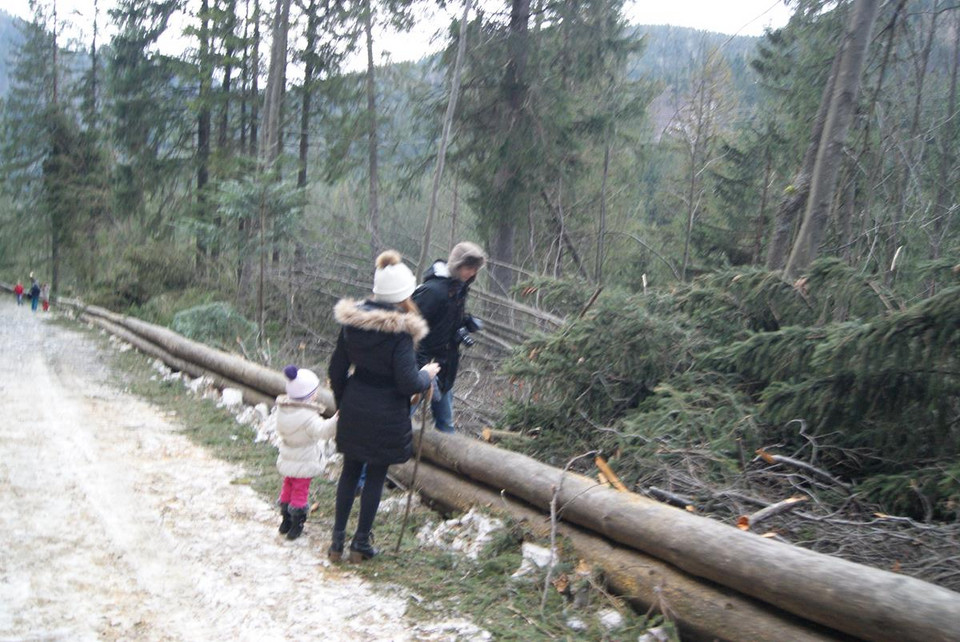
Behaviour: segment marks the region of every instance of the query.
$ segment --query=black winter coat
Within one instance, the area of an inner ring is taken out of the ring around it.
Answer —
[[[464,324],[466,314],[465,307],[471,281],[466,283],[453,278],[450,274],[445,262],[437,261],[425,272],[423,283],[417,288],[412,297],[429,327],[429,334],[417,347],[417,360],[420,367],[432,360],[440,364],[441,370],[437,378],[440,389],[444,392],[452,389],[456,378],[460,356],[457,332]]]
[[[335,304],[334,317],[342,326],[328,369],[331,387],[340,413],[337,428],[336,440],[338,451],[351,458],[378,465],[401,463],[409,460],[412,450],[412,434],[410,416],[410,396],[428,389],[430,382],[429,374],[419,371],[415,355],[415,343],[427,335],[427,324],[419,315],[400,312],[394,305],[344,299]]]

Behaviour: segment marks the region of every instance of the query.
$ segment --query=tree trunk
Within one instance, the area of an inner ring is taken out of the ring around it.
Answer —
[[[458,435],[449,435],[430,430],[422,432],[424,459],[513,495],[540,509],[547,511],[565,473],[557,499],[566,521],[587,528],[614,541],[668,562],[684,571],[771,604],[800,617],[863,639],[924,642],[954,639],[960,604],[959,593],[916,579],[868,567],[768,539],[639,496],[599,486],[593,479],[562,471],[525,456]]]
[[[872,28],[880,3],[875,0],[856,0],[852,8],[847,34],[842,45],[843,53],[820,144],[811,180],[810,194],[798,237],[794,244],[784,272],[788,281],[797,278],[817,256],[827,223],[829,211],[833,200],[839,168],[842,161],[842,150],[845,138],[853,119],[863,63],[871,38]]]
[[[911,184],[915,179],[914,167],[918,159],[924,156],[924,143],[919,140],[923,94],[928,67],[937,27],[940,1],[936,0],[933,5],[927,37],[916,63],[916,83],[911,123],[907,136],[905,159],[902,170],[903,172],[898,191],[898,205],[894,208],[892,224],[887,243],[887,259],[884,263],[888,268],[885,281],[889,284],[892,282],[894,275],[891,264],[898,251],[902,241],[901,227],[908,207]],[[918,153],[918,143],[921,148]]]
[[[941,257],[941,248],[945,233],[948,228],[947,223],[957,207],[956,199],[951,197],[955,189],[955,182],[949,180],[949,172],[955,170],[956,158],[956,145],[958,128],[957,105],[958,81],[958,67],[960,67],[960,12],[955,11],[953,29],[953,50],[949,94],[941,133],[937,136],[939,143],[939,161],[936,204],[934,210],[934,222],[930,245],[930,257],[935,260]]]
[[[254,23],[253,46],[251,65],[251,87],[250,142],[249,155],[253,157],[259,155],[259,121],[260,117],[259,103],[260,99],[259,92],[260,63],[259,48],[261,36],[260,27],[261,13],[260,0],[254,0]]]
[[[210,90],[212,79],[209,26],[209,9],[208,0],[202,0],[200,9],[199,56],[200,81],[199,86],[199,108],[197,130],[197,171],[196,182],[197,218],[201,221],[207,220],[207,198],[206,194],[209,175],[210,140],[211,132]],[[196,269],[199,275],[205,274],[208,249],[204,231],[198,230],[196,241]]]
[[[368,184],[370,240],[371,257],[375,257],[383,247],[380,228],[379,194],[378,151],[378,132],[375,77],[375,68],[373,52],[373,13],[372,0],[365,0],[364,15],[364,30],[366,43],[367,63],[366,86],[368,138]]]
[[[888,23],[881,32],[887,34],[882,57],[877,74],[877,82],[865,113],[870,114],[874,113],[883,88],[887,70],[895,44],[895,38],[898,24],[907,0],[899,0]],[[861,230],[857,233],[858,238],[864,238],[867,219],[866,213],[873,211],[873,202],[875,190],[871,188],[864,190],[864,199],[863,210],[865,214],[861,219]],[[864,184],[871,186],[876,185],[884,163],[885,156],[882,152],[875,155],[874,161]],[[860,159],[866,156],[871,147],[871,126],[874,118],[866,118],[865,123],[861,150],[857,157],[857,164],[861,163]],[[853,221],[842,221],[842,225],[849,226],[851,237],[845,241],[851,244],[845,255],[852,261],[858,261],[859,257],[855,254],[853,244]]]
[[[420,255],[415,274],[420,275],[425,270],[429,256],[433,224],[436,213],[438,195],[446,157],[446,151],[451,132],[454,115],[459,95],[462,65],[466,47],[468,21],[472,0],[465,0],[459,31],[459,37],[457,55],[452,75],[447,107],[444,119],[440,144],[438,152],[433,181],[430,204],[426,221]]]
[[[309,145],[309,132],[311,101],[313,88],[314,62],[316,54],[316,33],[318,20],[316,14],[316,0],[310,0],[307,10],[308,14],[308,21],[306,37],[306,48],[304,52],[304,77],[302,91],[300,122],[299,153],[299,163],[297,179],[297,187],[302,189],[306,188]]]
[[[602,568],[604,578],[614,592],[630,602],[639,613],[662,613],[677,622],[683,640],[744,640],[777,642],[788,639],[792,642],[840,640],[842,636],[758,601],[689,575],[654,557],[614,544],[586,529],[560,522],[556,531],[574,545],[578,556],[589,564]],[[495,489],[460,477],[432,463],[421,461],[417,472],[416,489],[430,500],[450,509],[466,512],[474,507],[481,507],[495,514],[508,516],[539,536],[548,536],[550,531],[549,516],[510,496],[504,496]],[[390,469],[390,476],[408,487],[412,482],[413,461]]]
[[[259,170],[261,174],[261,180],[267,180],[267,175],[275,170],[274,164],[280,153],[280,111],[285,80],[287,42],[289,27],[289,17],[291,0],[277,0],[273,25],[273,38],[267,86],[263,109],[264,123],[259,155]],[[268,223],[266,213],[267,205],[264,200],[266,190],[262,188],[259,212],[259,269],[257,299],[258,340],[263,341],[265,320],[264,316],[265,282],[267,243],[266,229]]]
[[[842,52],[842,48],[835,55],[822,93],[821,100],[811,133],[810,143],[806,149],[801,167],[787,191],[787,196],[780,202],[774,221],[770,243],[768,250],[766,266],[769,270],[781,269],[785,264],[791,242],[793,238],[797,221],[808,200],[810,185],[810,178],[813,172],[830,102],[836,84]]]
[[[600,211],[598,227],[596,254],[595,279],[598,286],[603,284],[604,237],[606,232],[606,213],[607,191],[607,183],[609,171],[610,149],[610,144],[609,140],[605,140],[600,197]]]
[[[762,245],[766,227],[767,213],[767,206],[769,197],[769,193],[773,175],[773,170],[772,163],[774,162],[768,146],[765,150],[766,158],[763,177],[763,184],[760,204],[755,225],[753,250],[751,257],[751,265],[759,265],[762,251]]]
[[[516,230],[518,217],[525,212],[528,205],[525,200],[517,198],[513,178],[520,173],[521,168],[513,166],[513,154],[507,153],[506,158],[494,174],[494,189],[501,191],[496,200],[503,211],[496,213],[501,218],[493,233],[491,253],[493,259],[490,274],[496,284],[505,293],[509,292],[516,278],[513,271]],[[526,76],[530,44],[529,39],[530,0],[512,0],[510,17],[508,41],[508,60],[501,84],[501,95],[506,108],[504,120],[508,128],[522,122],[524,107],[528,92]],[[520,145],[522,141],[515,141],[509,133],[505,146]]]
[[[229,0],[226,11],[226,25],[224,30],[225,50],[225,61],[220,93],[222,101],[218,128],[217,147],[218,153],[225,156],[229,151],[229,116],[231,100],[231,91],[233,79],[233,68],[232,61],[235,49],[234,39],[236,8],[236,0]],[[212,263],[216,266],[220,255],[220,229],[223,221],[218,209],[214,213],[213,222],[214,237],[210,246],[210,254]]]

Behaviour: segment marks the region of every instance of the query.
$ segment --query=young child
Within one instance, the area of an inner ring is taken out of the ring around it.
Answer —
[[[325,420],[320,414],[325,408],[313,402],[317,395],[320,384],[318,376],[310,370],[288,365],[283,372],[287,379],[286,388],[287,394],[277,398],[277,433],[280,442],[277,469],[284,478],[279,500],[282,520],[278,531],[290,540],[295,540],[301,535],[308,510],[308,501],[311,478],[322,473],[320,441],[333,438],[336,430],[337,415]]]

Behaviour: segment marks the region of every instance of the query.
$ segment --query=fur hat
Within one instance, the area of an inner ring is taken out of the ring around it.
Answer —
[[[302,368],[298,368],[294,365],[289,365],[284,368],[283,372],[287,379],[286,388],[287,395],[292,399],[299,400],[306,400],[318,389],[320,384],[318,376],[309,369]]]
[[[398,303],[410,297],[416,287],[416,279],[411,271],[402,261],[401,255],[396,250],[388,250],[377,256],[373,288],[374,300],[378,302],[389,303]]]
[[[453,276],[459,268],[463,266],[480,268],[484,266],[487,257],[482,248],[471,242],[461,242],[454,246],[449,255],[447,263],[449,271]]]

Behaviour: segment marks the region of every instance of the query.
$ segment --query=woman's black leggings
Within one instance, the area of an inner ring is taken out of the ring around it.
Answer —
[[[388,469],[387,465],[366,464],[366,476],[360,499],[360,510],[356,533],[361,534],[368,534],[372,528],[381,498],[384,483]],[[345,531],[356,493],[356,487],[364,465],[363,461],[352,459],[344,457],[343,468],[338,482],[336,498],[334,531]]]

